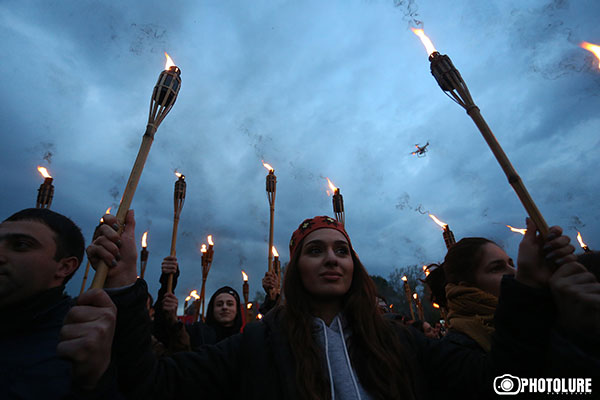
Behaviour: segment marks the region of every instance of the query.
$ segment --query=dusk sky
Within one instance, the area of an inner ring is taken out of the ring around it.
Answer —
[[[28,2],[5,0],[0,3],[2,97],[0,101],[2,196],[0,207],[2,219],[23,208],[34,206],[41,179],[36,166],[46,166],[54,178],[55,194],[51,209],[71,217],[82,229],[88,244],[100,216],[111,205],[115,213],[145,130],[151,93],[168,52],[181,70],[182,86],[177,102],[159,128],[133,202],[137,219],[136,242],[147,229],[150,255],[146,277],[152,294],[157,294],[161,259],[169,254],[173,212],[173,188],[176,169],[186,175],[187,195],[181,217],[177,250],[182,274],[176,291],[179,301],[202,284],[199,247],[209,233],[215,237],[215,256],[207,284],[207,297],[223,284],[242,288],[241,269],[249,273],[251,297],[258,290],[267,265],[269,213],[262,160],[273,166],[278,179],[275,218],[275,244],[287,263],[289,237],[304,218],[333,213],[325,176],[339,186],[345,201],[347,231],[368,272],[387,277],[395,268],[441,261],[446,252],[440,228],[426,215],[430,212],[449,224],[456,237],[483,236],[496,241],[515,259],[521,235],[509,231],[505,224],[524,228],[526,213],[477,128],[464,110],[444,95],[430,73],[426,50],[409,27],[421,26],[441,53],[449,55],[465,80],[477,105],[550,225],[561,225],[574,242],[578,229],[591,249],[600,248],[598,153],[600,142],[600,71],[596,57],[578,45],[584,41],[600,44],[600,2],[595,0],[413,1],[388,0],[118,2],[114,1]],[[70,295],[78,295],[86,261],[66,288]],[[431,143],[425,157],[410,156],[415,144]]]

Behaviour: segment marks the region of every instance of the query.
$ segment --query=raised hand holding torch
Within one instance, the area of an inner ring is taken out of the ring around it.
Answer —
[[[143,136],[140,148],[132,169],[116,216],[118,223],[118,234],[122,233],[126,215],[130,207],[140,178],[156,132],[159,126],[174,105],[181,85],[180,69],[174,65],[170,57],[165,53],[167,60],[165,68],[160,74],[151,97],[148,121],[145,133]],[[103,288],[108,272],[108,266],[101,261],[96,269],[96,273],[92,283],[91,288]]]

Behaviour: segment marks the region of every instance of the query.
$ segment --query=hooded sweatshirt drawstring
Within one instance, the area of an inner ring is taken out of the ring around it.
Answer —
[[[370,397],[361,386],[352,367],[351,361],[347,350],[343,324],[339,315],[334,318],[334,320],[329,328],[322,319],[315,318],[315,326],[317,329],[314,333],[314,337],[317,342],[325,353],[324,359],[328,372],[330,383],[330,387],[332,400],[368,400]]]

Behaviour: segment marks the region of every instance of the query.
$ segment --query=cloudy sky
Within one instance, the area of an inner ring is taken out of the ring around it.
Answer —
[[[150,258],[146,276],[153,294],[157,291],[161,259],[169,253],[173,211],[174,169],[185,173],[188,186],[176,245],[182,272],[176,293],[180,300],[201,283],[199,247],[209,233],[215,235],[215,255],[207,286],[208,293],[225,284],[241,289],[241,268],[250,274],[251,294],[258,290],[267,264],[268,207],[262,158],[273,166],[278,179],[275,220],[275,243],[286,262],[289,236],[304,218],[333,213],[325,176],[340,187],[345,200],[347,229],[368,271],[387,277],[394,268],[442,260],[445,252],[441,231],[426,215],[427,210],[449,224],[457,238],[480,235],[497,241],[515,258],[520,235],[510,232],[504,224],[524,227],[525,212],[470,117],[441,92],[429,71],[427,53],[409,28],[421,22],[439,51],[449,55],[463,76],[483,114],[549,223],[561,225],[574,240],[577,229],[592,248],[600,248],[598,153],[600,142],[600,70],[593,54],[579,47],[581,41],[600,44],[600,3],[594,0],[418,1],[394,0],[278,1],[228,1],[132,2],[98,1],[60,2],[3,0],[0,5],[2,95],[0,103],[2,197],[0,207],[3,218],[20,209],[33,206],[41,179],[36,165],[46,166],[56,180],[52,209],[70,216],[80,225],[88,242],[100,215],[120,200],[146,125],[150,95],[168,52],[182,71],[182,86],[177,102],[158,130],[134,200],[138,236],[148,229]],[[431,143],[426,158],[410,156],[415,143]],[[68,286],[69,294],[78,294],[83,267]]]

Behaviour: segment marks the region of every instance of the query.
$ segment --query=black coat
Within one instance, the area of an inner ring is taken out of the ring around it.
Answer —
[[[282,310],[274,310],[259,322],[247,325],[243,333],[231,337],[214,346],[204,346],[199,351],[175,354],[171,357],[157,359],[150,349],[150,335],[145,308],[146,284],[141,279],[134,286],[111,296],[118,308],[117,327],[114,345],[121,389],[129,398],[160,399],[195,397],[214,399],[298,399],[292,353],[281,325]],[[502,282],[502,294],[496,314],[496,330],[491,354],[478,355],[455,344],[431,339],[401,327],[401,338],[412,370],[414,390],[418,399],[430,398],[432,384],[449,388],[444,392],[451,398],[483,398],[491,396],[493,378],[503,373],[521,374],[525,372],[535,374],[541,371],[543,355],[547,350],[548,341],[543,322],[552,319],[552,309],[549,293],[528,288],[507,277]]]

